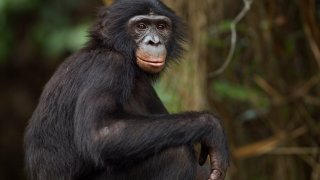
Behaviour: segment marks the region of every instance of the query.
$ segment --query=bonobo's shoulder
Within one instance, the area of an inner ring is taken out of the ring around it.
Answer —
[[[80,50],[71,55],[68,59],[81,59],[85,58],[87,60],[93,60],[99,58],[105,59],[116,58],[124,58],[124,56],[120,53],[116,51],[111,50],[113,49],[103,48],[96,49],[90,48],[84,48]]]
[[[51,83],[56,85],[61,83],[63,79],[68,79],[68,82],[78,84],[103,84],[112,86],[118,82],[124,79],[124,75],[126,78],[128,74],[132,74],[131,63],[125,63],[126,60],[122,54],[109,50],[98,50],[82,49],[72,55],[63,62],[56,71],[51,79]]]
[[[82,66],[86,66],[86,68],[88,68],[96,65],[100,67],[108,65],[117,65],[121,66],[125,62],[125,58],[122,54],[115,51],[113,51],[109,49],[81,49],[81,50],[75,53],[66,59],[62,66],[78,66],[76,67]]]
[[[83,54],[81,55],[75,55],[79,58],[75,58],[75,59],[80,61],[76,63],[78,64],[76,68],[80,67],[84,67],[86,71],[90,74],[95,73],[93,74],[100,75],[105,75],[109,74],[120,75],[129,71],[132,71],[133,69],[132,63],[129,58],[126,58],[126,56],[116,51],[108,49],[97,49],[95,50],[83,50],[78,53]]]

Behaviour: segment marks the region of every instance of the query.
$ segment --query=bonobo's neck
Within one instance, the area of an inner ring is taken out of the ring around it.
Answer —
[[[160,73],[162,72],[153,74],[151,73],[145,72],[139,69],[137,69],[138,72],[136,74],[136,79],[141,80],[147,81],[152,84],[156,82],[160,77],[162,73]]]

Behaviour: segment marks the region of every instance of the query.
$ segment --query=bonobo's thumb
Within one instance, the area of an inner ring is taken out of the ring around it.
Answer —
[[[202,166],[206,161],[207,157],[209,153],[209,148],[203,144],[201,144],[201,149],[199,159],[199,164]]]

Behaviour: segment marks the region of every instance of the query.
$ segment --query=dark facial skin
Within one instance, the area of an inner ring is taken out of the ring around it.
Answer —
[[[134,39],[137,44],[138,48],[136,51],[136,62],[139,67],[143,70],[150,73],[158,73],[164,69],[165,65],[166,57],[167,55],[166,44],[170,38],[172,31],[172,23],[170,19],[164,16],[156,15],[139,15],[130,19],[128,24],[128,28],[131,35]]]

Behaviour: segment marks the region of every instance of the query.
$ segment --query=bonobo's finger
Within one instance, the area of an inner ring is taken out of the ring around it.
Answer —
[[[227,167],[227,165],[222,164],[220,156],[218,152],[212,151],[214,152],[210,152],[209,155],[211,167],[211,171],[210,175],[209,180],[224,180],[225,175]]]
[[[223,180],[224,178],[223,174],[218,170],[215,170],[211,171],[210,175],[209,180]]]
[[[201,149],[199,159],[199,164],[202,166],[206,161],[207,157],[209,153],[209,148],[203,144],[201,144]]]

